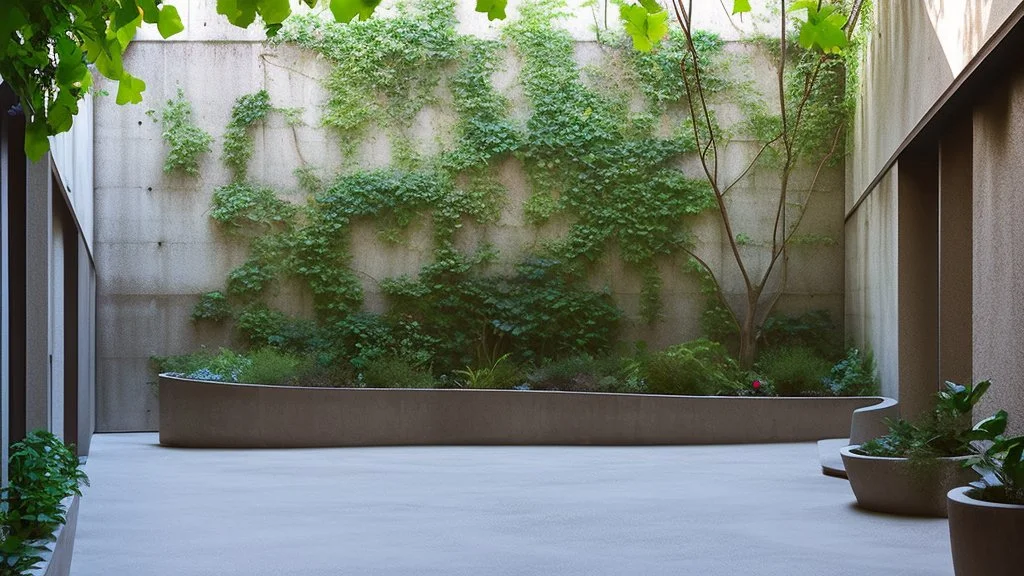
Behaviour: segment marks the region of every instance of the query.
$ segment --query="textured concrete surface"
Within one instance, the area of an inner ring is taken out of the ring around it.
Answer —
[[[1019,224],[1024,216],[1021,188],[1024,169],[1020,159],[1024,153],[1024,74],[1019,71],[994,86],[988,98],[975,109],[974,120],[973,227],[973,380],[992,379],[993,385],[974,412],[975,418],[983,418],[1002,408],[1011,413],[1010,428],[1016,434],[1024,433],[1024,384],[1020,376],[1024,366],[1024,308],[1020,299],[1024,291],[1024,235]]]
[[[821,475],[814,444],[638,448],[548,447],[373,448],[238,451],[170,449],[158,447],[156,434],[97,435],[87,469],[93,483],[82,502],[72,575],[193,576],[332,575],[724,575],[905,575],[938,576],[952,574],[946,521],[898,518],[864,512],[852,506],[854,499],[847,482]]]

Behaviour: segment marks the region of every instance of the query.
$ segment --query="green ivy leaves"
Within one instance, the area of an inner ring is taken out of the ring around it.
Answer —
[[[658,4],[656,0],[641,0],[641,5],[627,4],[620,5],[620,15],[627,33],[633,40],[634,47],[638,50],[646,52],[651,50],[668,32],[668,12]]]

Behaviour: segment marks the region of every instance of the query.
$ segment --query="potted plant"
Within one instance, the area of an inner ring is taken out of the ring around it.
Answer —
[[[975,453],[967,462],[982,477],[966,486],[952,489],[947,493],[950,536],[955,574],[959,576],[1008,576],[1021,574],[1024,566],[1024,495],[1024,436],[1004,437],[1007,420],[1006,412],[1000,411],[996,415],[981,422],[974,427]]]
[[[970,442],[977,437],[970,425],[971,411],[990,386],[990,382],[984,380],[973,386],[946,382],[943,390],[938,393],[934,410],[915,422],[899,419],[889,422],[889,434],[860,445],[852,445],[840,450],[850,484],[860,507],[884,513],[946,517],[946,494],[950,489],[967,484],[975,475],[963,465],[972,455]]]

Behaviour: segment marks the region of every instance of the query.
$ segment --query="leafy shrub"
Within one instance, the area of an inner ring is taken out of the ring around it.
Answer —
[[[889,421],[889,434],[862,444],[856,451],[869,456],[911,458],[951,457],[971,454],[971,441],[975,439],[972,433],[971,411],[990,386],[990,381],[983,381],[974,386],[964,386],[950,382],[945,382],[945,388],[937,394],[935,408],[914,422],[903,419]]]
[[[213,291],[201,295],[200,299],[194,307],[192,313],[192,321],[208,320],[216,322],[220,322],[231,318],[231,309],[226,297],[221,291]]]
[[[360,374],[362,385],[368,388],[430,388],[435,386],[436,382],[430,372],[416,367],[405,359],[393,357],[381,357],[368,362]]]
[[[0,543],[0,574],[27,574],[41,562],[56,529],[66,522],[66,511],[61,501],[74,494],[81,495],[80,486],[89,484],[87,476],[79,467],[79,461],[73,450],[50,432],[38,430],[28,434],[24,440],[11,445],[9,461],[9,484],[1,493],[0,524],[4,530],[4,537]]]
[[[417,321],[392,315],[387,317],[370,313],[350,314],[335,324],[330,331],[330,339],[336,355],[347,358],[353,367],[360,370],[369,362],[387,355],[405,359],[415,366],[427,366],[433,363],[435,352],[439,345],[438,340],[423,333],[420,325]]]
[[[630,360],[613,357],[595,357],[588,355],[579,355],[550,362],[532,371],[527,377],[530,389],[596,392],[643,392],[644,384],[640,377],[637,363]]]
[[[205,350],[195,353],[176,356],[150,358],[159,372],[195,379],[215,381],[238,382],[242,372],[251,362],[245,355],[236,353],[228,348],[221,348],[215,355]]]
[[[248,363],[239,373],[238,381],[243,383],[276,385],[297,384],[304,371],[308,370],[309,360],[293,354],[289,354],[271,347],[264,347],[247,354]]]
[[[762,325],[760,335],[762,349],[770,350],[801,347],[814,349],[815,354],[823,358],[833,360],[842,354],[842,335],[837,328],[827,310],[816,310],[793,316],[781,315],[770,315]]]
[[[417,321],[423,332],[438,342],[435,357],[438,369],[446,370],[471,364],[497,343],[513,353],[516,361],[540,361],[582,353],[595,354],[606,351],[616,339],[621,315],[608,294],[582,288],[557,260],[532,258],[520,264],[515,275],[482,278],[469,275],[475,263],[469,258],[453,253],[425,267],[417,279],[401,278],[381,282],[382,290],[392,303],[392,313]]]
[[[235,327],[237,332],[255,347],[272,346],[291,351],[303,353],[323,348],[325,344],[314,323],[306,319],[290,317],[282,312],[270,308],[263,304],[253,304],[242,310],[236,319]]]
[[[494,361],[491,365],[482,367],[477,369],[467,368],[463,370],[456,371],[457,375],[461,376],[466,387],[476,389],[510,389],[520,385],[522,378],[522,373],[518,366],[509,360],[509,355],[505,354]]]
[[[743,376],[736,363],[721,344],[703,338],[671,347],[658,353],[652,354],[643,361],[643,370],[648,392],[658,394],[675,394],[698,395],[723,393],[737,388],[743,380]]]
[[[815,349],[804,347],[788,347],[764,352],[756,365],[758,372],[773,385],[779,396],[819,396],[825,394],[826,390],[823,379],[830,374],[832,366],[829,361],[821,357]]]
[[[870,352],[862,353],[856,348],[849,348],[846,357],[833,366],[829,375],[823,380],[823,384],[831,394],[838,396],[851,396],[874,395],[878,393],[879,387],[879,382],[875,374],[875,364],[873,356]]]

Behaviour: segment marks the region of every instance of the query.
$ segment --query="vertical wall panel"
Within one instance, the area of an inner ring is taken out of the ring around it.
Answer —
[[[963,383],[972,380],[972,288],[973,284],[972,265],[973,233],[972,210],[973,125],[971,114],[963,114],[953,122],[945,133],[940,145],[939,230],[939,379]]]
[[[899,361],[899,397],[902,416],[913,417],[932,408],[935,393],[938,388],[938,147],[936,142],[927,142],[920,146],[906,151],[899,159],[898,241]]]

